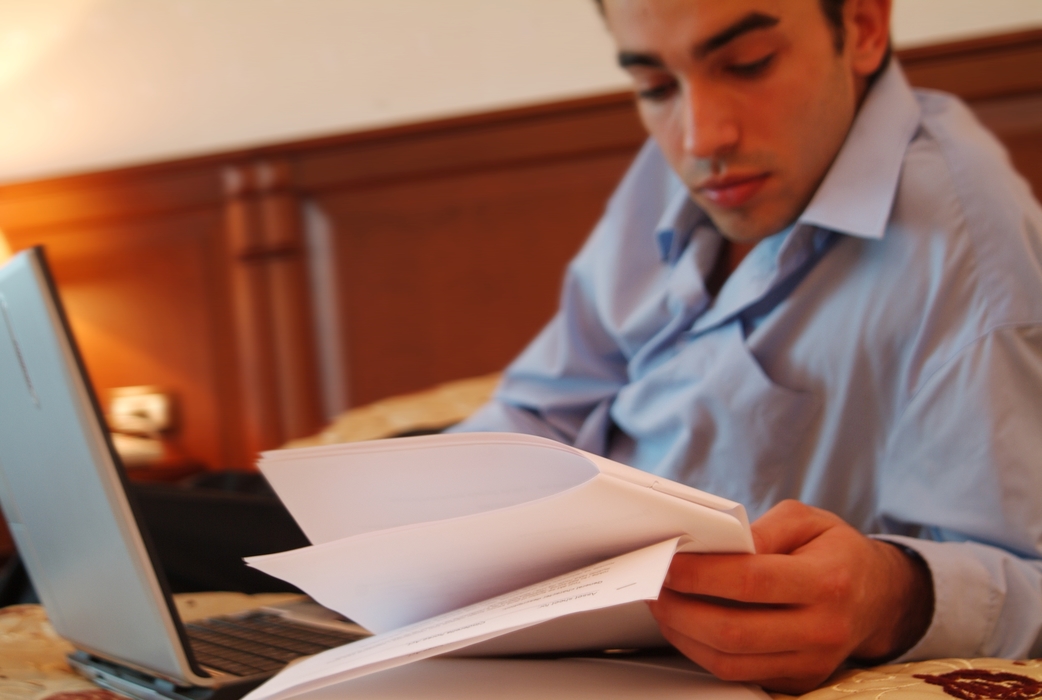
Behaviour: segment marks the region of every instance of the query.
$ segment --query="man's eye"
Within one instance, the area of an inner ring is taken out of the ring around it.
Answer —
[[[727,71],[736,76],[742,78],[750,78],[757,77],[764,73],[774,59],[774,54],[769,54],[763,58],[752,62],[746,63],[732,64],[727,67]]]
[[[651,101],[661,101],[666,99],[672,95],[676,88],[675,82],[667,82],[645,88],[638,89],[636,93],[639,99]]]

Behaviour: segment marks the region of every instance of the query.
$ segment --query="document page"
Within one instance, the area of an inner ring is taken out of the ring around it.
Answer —
[[[683,538],[674,538],[615,558],[389,632],[327,651],[286,669],[248,695],[246,700],[278,700],[291,697],[302,697],[341,682],[457,649],[562,616],[657,598],[672,557],[683,544]]]
[[[565,445],[530,436],[509,434],[436,435],[263,452],[259,467],[313,545],[374,531],[477,514],[538,500],[571,489],[595,477],[599,468],[585,455]]]
[[[603,474],[563,492],[530,502],[462,517],[408,525],[360,535],[282,553],[248,558],[249,565],[295,585],[321,604],[353,620],[374,633],[382,633],[518,589],[591,564],[679,536],[686,536],[688,551],[751,551],[751,538],[744,523],[730,515]]]
[[[574,700],[770,700],[770,696],[756,686],[722,681],[703,672],[685,659],[668,666],[657,663],[658,659],[645,659],[624,656],[617,658],[574,657],[557,659],[458,659],[434,658],[338,684],[308,695],[309,700],[344,700],[349,697],[369,700],[509,700],[528,700],[550,698]]]

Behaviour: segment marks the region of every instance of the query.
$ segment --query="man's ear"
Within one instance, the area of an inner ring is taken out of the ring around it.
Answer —
[[[890,40],[890,21],[892,0],[847,0],[844,9],[844,19],[847,41],[847,49],[850,53],[851,68],[858,77],[866,78],[876,72],[887,53]]]

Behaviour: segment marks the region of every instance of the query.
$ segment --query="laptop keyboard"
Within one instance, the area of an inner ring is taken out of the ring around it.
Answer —
[[[239,617],[210,618],[185,625],[191,646],[198,662],[205,666],[237,676],[248,676],[277,671],[294,659],[319,652],[361,639],[364,635],[323,628],[317,628],[296,623],[276,614],[257,612]]]

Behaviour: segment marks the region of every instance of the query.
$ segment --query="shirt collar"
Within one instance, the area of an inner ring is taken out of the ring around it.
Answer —
[[[918,103],[896,59],[892,59],[888,67],[868,92],[856,116],[845,142],[821,184],[797,222],[859,237],[878,239],[883,237],[892,206],[906,149],[919,126],[921,113]],[[679,179],[672,177],[677,188],[656,227],[656,240],[662,260],[667,263],[675,261],[697,227],[709,221],[708,217],[691,199]]]
[[[890,65],[871,88],[858,112],[845,142],[821,184],[798,221],[830,230],[865,238],[878,239],[883,237],[890,214],[906,150],[920,123],[921,113],[917,100],[896,60],[892,60]]]
[[[704,223],[710,223],[709,217],[690,199],[687,189],[674,174],[670,180],[676,188],[656,227],[656,240],[661,258],[664,262],[672,263],[677,260],[690,239],[695,228]]]

